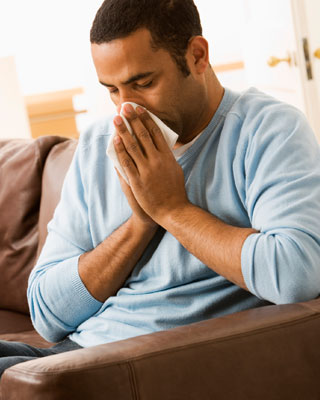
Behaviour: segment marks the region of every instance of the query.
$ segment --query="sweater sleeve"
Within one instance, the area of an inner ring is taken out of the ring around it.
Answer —
[[[36,265],[30,274],[27,294],[31,317],[35,329],[47,340],[53,342],[58,342],[71,332],[75,331],[79,324],[97,312],[103,304],[92,297],[81,280],[78,271],[78,260],[81,254],[93,248],[90,232],[86,199],[86,192],[82,174],[83,157],[81,138],[63,184],[60,201],[55,211],[53,219],[48,223],[48,236]]]
[[[305,118],[296,110],[285,106],[277,113],[271,113],[260,121],[249,142],[245,161],[246,181],[246,206],[252,226],[261,233],[249,235],[244,244],[241,257],[242,271],[248,290],[260,298],[278,304],[306,301],[318,296],[320,289],[320,155],[319,146]]]

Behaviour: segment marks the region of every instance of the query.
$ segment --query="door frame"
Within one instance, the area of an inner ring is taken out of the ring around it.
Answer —
[[[312,56],[310,47],[308,45],[310,42],[310,37],[308,29],[308,25],[305,7],[305,0],[291,0],[291,5],[297,52],[297,57],[296,61],[299,67],[302,87],[302,93],[304,100],[307,117],[319,141],[320,141],[320,102],[316,82],[314,76],[314,72]],[[305,56],[304,41],[306,38],[309,55],[309,66],[307,65],[307,61]],[[307,72],[308,66],[311,70],[312,78],[310,79]]]

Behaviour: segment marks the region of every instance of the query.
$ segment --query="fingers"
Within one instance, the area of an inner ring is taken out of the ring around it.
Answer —
[[[114,140],[115,147],[119,161],[130,182],[130,174],[132,179],[134,173],[139,173],[139,168],[143,168],[146,160],[149,159],[154,159],[157,152],[171,152],[166,142],[160,129],[150,116],[148,112],[141,107],[137,107],[136,112],[130,104],[126,104],[124,108],[124,115],[128,121],[135,135],[131,135],[126,126],[121,116],[116,116],[114,120],[117,135]]]
[[[131,135],[123,121],[121,117],[117,116],[114,120],[115,125],[117,134],[120,136],[123,141],[123,143],[125,147],[125,149],[128,153],[133,159],[135,161],[139,161],[143,156],[142,148],[140,146],[135,136]],[[122,147],[120,151],[123,151]]]
[[[140,106],[138,106],[135,111],[131,105],[127,104],[124,108],[124,114],[134,131],[138,141],[143,149],[145,154],[151,153],[149,155],[153,156],[152,152],[156,149],[163,151],[170,151],[170,150],[164,137],[161,130],[151,117],[147,110]]]
[[[124,179],[121,174],[115,166],[115,168],[116,172],[118,176],[121,186],[124,189],[130,189],[130,187]]]
[[[120,136],[115,136],[114,140],[114,144],[115,148],[118,158],[119,162],[123,169],[130,183],[131,183],[132,178],[133,180],[135,175],[136,177],[138,173],[137,167],[135,163],[126,150]]]
[[[154,144],[158,150],[162,151],[166,151],[170,150],[168,145],[161,131],[161,130],[151,117],[147,111],[142,107],[138,106],[136,110],[139,116],[139,117],[143,124],[147,129],[151,137]]]
[[[151,136],[147,128],[143,123],[140,117],[134,109],[131,104],[126,104],[124,108],[124,114],[129,123],[132,128],[136,138],[137,142],[139,143],[144,155],[152,154],[155,149],[155,146]]]
[[[130,187],[120,173],[116,167],[115,169],[119,179],[122,190],[126,197],[129,202],[130,200],[130,199],[133,195]]]

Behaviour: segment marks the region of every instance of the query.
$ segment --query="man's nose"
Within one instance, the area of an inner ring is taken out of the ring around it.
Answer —
[[[142,99],[138,98],[135,96],[131,96],[128,94],[126,95],[120,95],[119,102],[117,106],[117,110],[118,114],[120,114],[121,108],[123,103],[129,102],[133,102],[142,106],[144,106]]]

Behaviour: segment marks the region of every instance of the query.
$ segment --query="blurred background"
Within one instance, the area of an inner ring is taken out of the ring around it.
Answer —
[[[100,118],[115,112],[115,108],[109,99],[107,90],[98,83],[90,52],[89,31],[96,12],[103,0],[27,0],[0,0],[0,138],[13,137],[35,137],[52,134],[76,138],[90,124]],[[252,85],[297,107],[305,113],[316,134],[320,139],[320,30],[318,20],[320,13],[320,1],[312,0],[195,0],[201,15],[204,34],[210,45],[210,61],[222,84],[236,91],[243,91]]]

